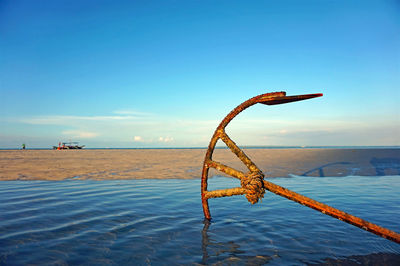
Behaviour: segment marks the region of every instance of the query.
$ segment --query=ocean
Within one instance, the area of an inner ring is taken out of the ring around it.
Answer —
[[[163,179],[127,180],[4,181],[0,182],[0,265],[220,265],[400,265],[400,245],[271,193],[267,191],[261,203],[251,205],[243,195],[209,200],[212,217],[211,223],[203,218],[200,195],[200,180]],[[296,176],[268,179],[272,182],[394,231],[400,232],[400,175],[385,176],[368,176],[322,177]],[[220,189],[239,185],[238,180],[217,176],[209,179],[209,189]]]

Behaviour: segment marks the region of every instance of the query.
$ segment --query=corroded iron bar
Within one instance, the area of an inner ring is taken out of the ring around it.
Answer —
[[[244,173],[235,169],[218,162],[209,160],[209,161],[206,162],[206,166],[214,168],[231,176],[240,179],[242,179],[245,175]]]
[[[221,134],[220,138],[240,160],[244,163],[251,172],[259,172],[260,170],[251,160],[236,144],[233,140],[230,139],[228,135],[224,132],[224,134]]]
[[[246,190],[241,187],[239,187],[235,188],[224,189],[218,190],[208,191],[204,194],[207,199],[220,197],[224,197],[238,195],[242,195],[246,193]]]
[[[364,220],[360,218],[339,210],[328,205],[324,204],[302,195],[280,186],[270,182],[264,180],[264,188],[276,194],[284,197],[288,199],[299,203],[303,205],[311,208],[338,219],[345,222],[353,225],[365,230],[373,233],[387,239],[391,240],[395,242],[400,243],[400,234]]]
[[[209,169],[211,167],[238,178],[243,179],[246,174],[212,160],[212,155],[218,140],[221,139],[225,142],[232,152],[236,154],[249,169],[251,173],[253,169],[258,169],[251,160],[228,136],[225,132],[225,128],[232,119],[245,109],[257,103],[269,105],[281,104],[313,98],[322,96],[322,94],[313,94],[290,96],[286,96],[286,92],[277,92],[259,95],[244,102],[231,111],[221,122],[215,131],[208,147],[203,166],[201,187],[201,191],[203,210],[205,218],[209,220],[211,219],[208,203],[208,198],[235,195],[247,193],[245,189],[238,188],[223,190],[219,190],[211,192],[207,191],[208,184],[207,184]],[[400,244],[400,234],[339,210],[322,203],[316,201],[309,198],[267,181],[263,180],[264,188],[278,195],[282,196],[306,206],[314,209],[338,219]]]

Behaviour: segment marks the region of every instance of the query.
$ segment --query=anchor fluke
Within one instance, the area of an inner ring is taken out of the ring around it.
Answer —
[[[322,93],[308,94],[300,95],[286,96],[286,93],[283,94],[285,95],[280,96],[270,97],[266,97],[266,99],[265,100],[261,99],[260,103],[268,105],[274,105],[281,104],[298,101],[309,99],[310,99],[323,96],[323,94]]]

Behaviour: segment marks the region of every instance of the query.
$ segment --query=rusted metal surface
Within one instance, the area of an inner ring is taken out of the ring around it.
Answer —
[[[265,180],[262,172],[240,148],[235,143],[226,133],[225,129],[231,120],[241,112],[251,106],[258,103],[269,105],[281,104],[313,98],[322,96],[322,94],[313,94],[290,96],[286,96],[286,92],[276,92],[272,93],[268,93],[256,96],[244,102],[231,111],[222,121],[216,129],[210,142],[206,154],[203,165],[201,187],[201,193],[203,210],[205,218],[210,220],[211,216],[207,199],[237,195],[245,195],[249,201],[254,204],[263,196],[265,190],[269,191],[338,219],[400,244],[400,234],[334,208],[277,185]],[[212,157],[216,144],[220,138],[230,149],[246,166],[249,171],[245,173],[213,160]],[[210,191],[207,190],[209,168],[214,168],[224,173],[241,180],[241,187]]]

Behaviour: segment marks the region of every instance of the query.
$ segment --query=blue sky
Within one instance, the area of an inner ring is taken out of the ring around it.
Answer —
[[[230,110],[248,98],[267,92],[285,91],[290,95],[323,92],[324,97],[301,102],[274,106],[254,106],[237,117],[226,130],[239,145],[400,145],[400,1],[135,1],[39,1],[0,0],[0,148],[18,148],[25,142],[28,148],[49,147],[61,141],[79,141],[89,147],[206,147],[218,123]]]

